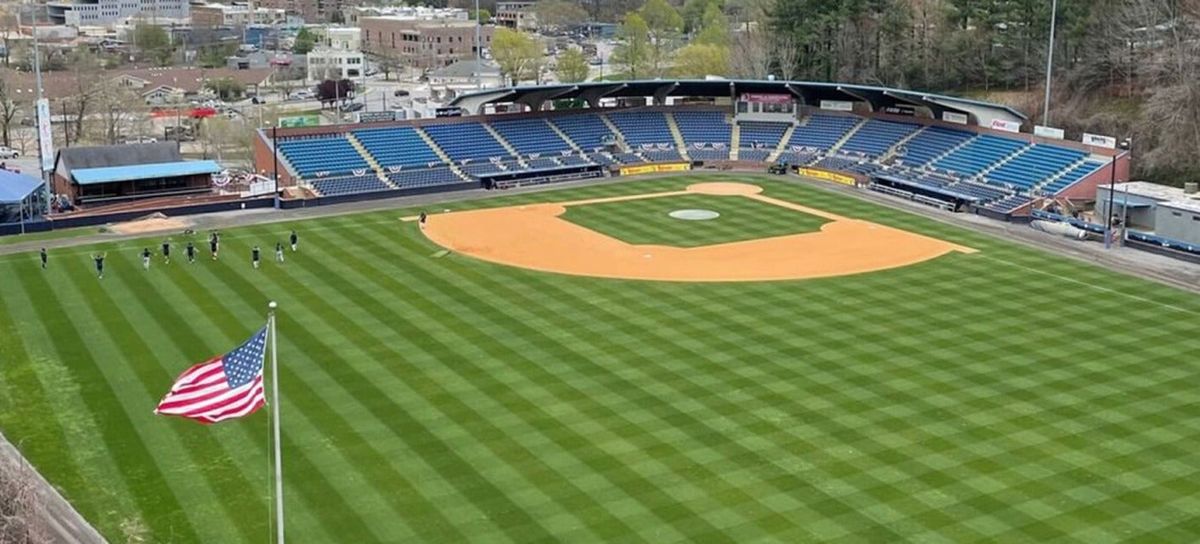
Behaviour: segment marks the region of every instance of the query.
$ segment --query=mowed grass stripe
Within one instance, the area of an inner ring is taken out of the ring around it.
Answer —
[[[89,331],[89,336],[96,334],[90,321],[80,324],[65,313],[56,288],[52,288],[40,270],[32,267],[20,267],[16,275],[25,291],[38,294],[34,308],[39,318],[54,335],[56,341],[53,345],[60,360],[66,363],[80,385],[80,392],[90,412],[95,414],[101,435],[138,507],[141,521],[158,535],[175,535],[182,540],[198,541],[198,534],[183,512],[183,505],[173,488],[167,484],[160,467],[150,448],[137,433],[136,428],[118,399],[124,399],[125,391],[100,369],[105,368],[127,372],[132,371],[120,362],[103,357],[104,353],[94,354],[93,348],[99,349],[100,342],[85,340],[80,330]],[[64,284],[86,281],[95,283],[96,279],[83,268],[73,267],[68,270],[69,279]],[[82,321],[88,318],[87,313],[81,312],[73,316]]]
[[[261,307],[252,308],[235,295],[209,271],[208,264],[197,263],[176,274],[180,293],[196,311],[189,323],[203,322],[221,330],[216,339],[217,351],[240,344],[265,319]],[[234,424],[218,426],[228,441],[238,432],[242,438],[239,443],[249,442],[236,461],[252,474],[257,470],[263,471],[262,484],[266,485],[267,474],[273,469],[267,462],[271,454],[270,429],[269,424],[271,403],[257,415]],[[298,350],[286,350],[290,352],[281,359],[281,380],[287,381],[286,399],[295,405],[295,410],[285,410],[289,429],[301,425],[293,418],[298,415],[307,420],[311,413],[331,422],[327,428],[341,430],[352,428],[345,419],[332,418],[333,413],[328,404],[313,405],[307,400],[321,398],[293,368],[310,361],[289,355]],[[335,536],[326,532],[311,508],[328,509],[328,504],[315,505],[312,501],[291,501],[291,491],[286,489],[289,530],[312,538],[321,533],[328,540]],[[344,435],[337,435],[337,442],[351,452],[371,450],[363,447],[367,442],[356,436],[354,441]],[[256,495],[264,510],[270,507],[274,490],[264,487],[262,493]],[[285,479],[290,482],[305,475],[295,475],[290,463],[290,452],[285,452]],[[379,459],[355,459],[354,467],[372,468],[378,465]],[[257,517],[256,522],[261,523],[264,533],[269,522],[265,517]],[[208,280],[204,288],[197,278]],[[289,311],[304,311],[302,307],[293,307]],[[236,308],[227,307],[222,301],[229,303]],[[249,266],[239,262],[232,265]]]
[[[338,253],[329,262],[354,264],[354,266],[338,270],[326,269],[320,259],[314,262],[313,267],[325,281],[338,283],[338,290],[350,303],[368,310],[373,316],[382,319],[382,330],[394,328],[401,317],[379,302],[380,295],[372,295],[355,286],[345,276],[354,276],[353,270],[365,270],[368,264],[355,257],[354,249],[344,252],[335,249],[341,245],[353,248],[354,240],[342,240],[344,244],[326,243],[319,246]],[[511,502],[501,489],[492,487],[490,483],[491,478],[479,480],[486,493],[472,497],[483,511],[505,513],[505,519],[498,521],[503,530],[510,533],[516,542],[526,542],[529,538],[538,539],[551,538],[532,517],[527,519],[523,509]],[[503,432],[489,425],[485,415],[475,411],[465,403],[459,402],[452,408],[464,422],[473,422],[477,425],[474,431],[476,435],[504,438]],[[491,448],[491,455],[481,460],[485,465],[497,455],[501,459],[510,452],[510,448]],[[420,391],[439,387],[437,382],[426,382],[426,387],[415,389]],[[454,396],[438,391],[437,396],[443,397],[443,401],[456,400]],[[532,452],[513,453],[527,459],[534,459]],[[403,360],[403,353],[397,351],[391,354],[395,360]],[[469,467],[469,461],[464,459],[456,461]],[[364,277],[379,277],[383,274],[368,274]],[[389,344],[379,339],[379,346],[385,346]],[[490,447],[490,442],[484,441],[481,446]],[[403,330],[396,328],[396,333],[401,334]]]
[[[675,527],[684,534],[703,533],[712,537],[720,534],[712,527],[704,528],[708,524],[697,521],[697,513],[687,513],[686,508],[660,491],[641,474],[618,464],[609,470],[624,469],[620,471],[624,478],[618,481],[630,496],[644,501],[649,496],[652,502],[646,503],[646,507],[660,516],[663,521],[670,523],[686,518],[691,518],[689,527]],[[516,331],[535,334],[536,332],[518,319],[513,319],[498,309],[492,312],[479,312],[479,315],[497,314],[498,318],[503,320],[504,328],[510,328]],[[451,297],[455,301],[472,301],[478,304],[490,304],[489,297],[474,293],[469,293],[464,296]],[[490,355],[504,361],[522,360],[525,356],[514,350],[509,349],[507,353],[494,353]],[[446,288],[438,291],[445,292],[462,289],[472,285],[471,280],[448,283]],[[414,277],[423,283],[432,282],[446,282],[447,280],[431,274],[427,277]],[[529,371],[541,371],[537,364],[528,363]],[[414,267],[405,270],[411,274],[426,270]],[[626,483],[632,477],[638,487],[631,487]],[[460,312],[454,315],[472,315],[473,310]],[[504,343],[497,338],[493,345],[500,346]],[[546,379],[539,379],[537,383],[547,383]],[[405,244],[409,241],[402,239],[400,243]],[[412,296],[422,296],[414,292]],[[388,250],[380,247],[381,252]],[[548,379],[555,379],[551,374]],[[445,269],[447,273],[453,270]]]
[[[110,336],[117,338],[124,336],[118,343],[126,359],[135,360],[147,353],[156,353],[166,366],[160,373],[148,372],[145,384],[148,396],[165,395],[179,372],[229,347],[208,347],[195,318],[185,318],[175,309],[185,307],[162,295],[157,284],[174,283],[175,279],[165,280],[161,277],[184,264],[178,260],[174,265],[148,271],[142,277],[123,271],[110,277],[126,287],[140,312],[127,302],[120,307],[130,310],[125,321],[113,323],[116,334],[110,329]],[[218,440],[214,433],[193,422],[178,420],[157,422],[171,427],[179,438],[195,472],[192,477],[205,479],[215,496],[211,500],[221,507],[230,523],[213,524],[214,515],[201,509],[189,508],[188,513],[193,517],[194,525],[215,525],[223,529],[234,527],[244,541],[261,537],[266,529],[264,522],[270,513],[257,492],[265,491],[265,479],[248,477],[232,459],[243,457],[245,451],[236,447],[245,445],[243,441]],[[98,289],[88,300],[101,300],[106,294]],[[136,322],[145,324],[140,330],[132,324]],[[110,312],[118,318],[125,312]],[[243,340],[234,340],[233,345],[239,345]],[[169,365],[173,358],[179,365]],[[255,472],[261,476],[262,465]]]
[[[22,437],[16,444],[27,458],[39,459],[42,464],[57,467],[62,474],[55,482],[67,489],[80,489],[85,481],[69,451],[67,433],[59,419],[63,414],[57,411],[48,398],[47,391],[37,374],[37,368],[23,339],[32,337],[32,330],[29,335],[23,334],[14,321],[6,296],[10,290],[4,288],[0,293],[0,337],[5,340],[0,342],[0,387],[0,426],[7,434]],[[95,519],[99,516],[91,501],[79,501],[77,508],[84,517]],[[10,266],[0,263],[0,277],[13,278],[15,273]],[[60,389],[54,394],[65,394]]]
[[[210,459],[221,459],[225,455],[217,443],[197,433],[188,433],[179,426],[168,431],[169,425],[150,414],[160,397],[169,389],[174,377],[147,354],[164,355],[172,351],[156,342],[152,346],[145,338],[163,338],[164,334],[154,334],[154,317],[136,311],[144,308],[148,298],[152,306],[163,308],[167,305],[152,293],[146,292],[147,278],[135,278],[131,273],[136,257],[110,254],[110,265],[122,269],[122,273],[108,275],[103,282],[89,277],[80,269],[68,289],[75,288],[91,310],[93,322],[103,328],[107,342],[91,341],[91,349],[105,351],[107,355],[99,357],[111,381],[129,383],[122,391],[122,400],[133,427],[162,459],[158,470],[185,475],[165,481],[181,496],[190,497],[187,507],[169,514],[171,523],[176,524],[180,518],[186,519],[203,541],[237,538],[224,531],[228,529],[240,530],[243,538],[254,536],[253,528],[236,522],[240,519],[237,508],[247,504],[239,502],[245,495],[245,481],[238,472],[219,474],[205,474]],[[217,477],[234,478],[233,486],[222,486],[223,481]],[[133,325],[135,321],[145,324],[140,328]],[[133,387],[134,382],[140,385],[140,392]],[[211,465],[221,471],[221,463]],[[120,303],[110,291],[118,294]],[[119,284],[123,289],[112,289]]]
[[[359,542],[375,541],[368,525],[355,511],[345,508],[345,502],[330,499],[345,495],[331,483],[327,475],[329,469],[321,467],[308,457],[307,436],[297,436],[285,423],[281,437],[285,468],[285,505],[294,502],[298,493],[315,523],[333,538]],[[270,299],[256,283],[260,274],[249,267],[249,243],[222,243],[222,264],[207,268],[227,289],[237,295],[236,300],[250,308],[264,308]],[[285,413],[290,408],[307,405],[311,408],[304,414],[310,418],[320,414],[320,410],[332,410],[328,405],[314,407],[312,403],[320,402],[322,396],[318,394],[311,398],[293,400],[291,393],[286,392],[292,366],[280,364],[281,395],[285,395],[283,400]],[[304,342],[316,340],[310,335],[289,336],[281,338],[280,349],[296,357],[300,354],[311,354],[310,346]],[[309,358],[308,364],[300,363],[299,367],[316,366]],[[288,317],[281,315],[281,324]],[[240,262],[246,265],[233,264]]]
[[[477,366],[484,361],[494,368],[497,361],[504,360],[510,367],[520,361],[512,358],[500,359],[495,353],[461,353],[462,360],[472,362],[477,368],[469,375],[460,375],[456,382],[442,385],[431,377],[414,384],[419,390],[442,389],[438,396],[452,394],[443,388],[462,383],[477,390],[476,401],[510,413],[519,418],[520,428],[509,431],[488,423],[501,412],[488,412],[492,416],[476,413],[458,415],[464,420],[477,422],[471,429],[473,437],[500,444],[489,448],[514,466],[532,465],[538,468],[521,470],[525,477],[533,477],[544,486],[556,481],[546,493],[551,493],[553,501],[543,503],[542,508],[554,507],[559,504],[568,509],[554,514],[556,518],[568,517],[572,511],[578,516],[586,512],[605,513],[600,503],[571,483],[570,474],[564,474],[539,458],[551,457],[543,448],[535,452],[523,445],[520,439],[528,439],[528,433],[540,434],[558,447],[560,456],[588,442],[580,436],[565,438],[556,433],[548,434],[540,423],[549,418],[542,408],[523,398],[532,392],[545,389],[535,381],[520,382],[489,380],[479,384],[479,378],[492,378],[494,369]],[[342,263],[363,274],[365,279],[376,284],[377,292],[386,293],[381,302],[388,302],[386,294],[405,287],[384,271],[374,267],[371,263],[357,260],[350,253],[337,252],[331,262]],[[591,530],[614,535],[624,534],[629,528],[618,518],[603,516],[583,520]],[[382,308],[388,323],[402,325],[411,320]],[[444,330],[470,330],[470,326],[463,323],[448,323]],[[440,363],[456,369],[462,366],[455,361],[444,360]],[[381,256],[382,249],[377,246],[372,249],[373,255]],[[426,353],[422,359],[437,360],[437,356]],[[326,243],[324,247],[341,248],[342,244]],[[459,345],[470,346],[474,341],[464,339]],[[412,361],[408,361],[415,372],[421,369]],[[366,238],[359,238],[355,242],[366,243]],[[405,373],[411,381],[415,374]],[[525,359],[521,365],[534,363]],[[500,377],[515,376],[510,372]],[[341,274],[355,276],[347,271]]]

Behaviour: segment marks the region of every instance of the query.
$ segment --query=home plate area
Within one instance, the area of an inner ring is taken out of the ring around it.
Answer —
[[[430,216],[422,232],[435,243],[451,251],[493,263],[553,273],[606,278],[686,282],[719,282],[795,280],[857,274],[912,265],[953,252],[974,253],[971,248],[862,220],[848,218],[762,194],[762,188],[750,183],[695,183],[684,190],[556,203],[546,203],[446,213]],[[623,213],[635,219],[617,221]],[[679,207],[679,203],[701,205]]]

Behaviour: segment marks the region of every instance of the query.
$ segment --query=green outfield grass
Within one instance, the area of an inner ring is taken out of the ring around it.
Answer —
[[[680,247],[693,247],[815,231],[828,221],[822,218],[740,196],[718,196],[699,194],[690,194],[635,200],[570,206],[562,217],[567,220],[632,244],[656,244]],[[684,209],[710,210],[720,214],[719,218],[708,220],[683,220],[670,217],[669,212]]]
[[[256,543],[268,540],[268,412],[212,427],[152,415],[153,407],[183,368],[235,346],[263,324],[268,299],[279,300],[283,437],[289,534],[294,542],[648,542],[1116,542],[1193,542],[1200,538],[1200,335],[1200,297],[825,191],[762,177],[680,177],[445,205],[451,209],[673,190],[701,180],[752,179],[773,196],[946,239],[980,249],[901,269],[848,277],[777,283],[695,284],[597,280],[512,269],[438,252],[398,210],[225,231],[222,260],[139,269],[140,242],[108,243],[109,271],[101,282],[93,276],[88,247],[53,252],[49,271],[39,270],[35,253],[0,257],[0,429],[114,543],[143,527],[150,542]],[[249,246],[268,246],[297,227],[303,248],[284,263],[250,269]],[[641,214],[613,212],[608,232],[638,232]],[[739,229],[768,228],[773,222],[745,222]]]

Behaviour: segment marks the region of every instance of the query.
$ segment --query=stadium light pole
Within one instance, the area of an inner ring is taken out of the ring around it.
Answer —
[[[1051,80],[1053,64],[1055,32],[1057,12],[1057,0],[1052,0],[1052,8],[1048,46],[1044,104],[1042,124],[1049,126],[1049,113],[1051,90]]]
[[[1116,175],[1116,165],[1119,159],[1123,156],[1128,156],[1131,143],[1129,138],[1125,138],[1119,143],[1118,149],[1124,152],[1118,153],[1113,159],[1110,172],[1110,182],[1108,202],[1105,211],[1106,211],[1105,246],[1106,251],[1112,247],[1113,209],[1115,193]]]
[[[479,0],[475,0],[475,17],[476,21],[475,34],[475,73],[476,77],[477,91],[482,91],[482,85],[481,52],[481,28],[480,7]]]

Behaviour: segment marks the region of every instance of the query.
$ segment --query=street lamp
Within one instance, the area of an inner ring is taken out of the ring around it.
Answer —
[[[1053,63],[1055,31],[1057,12],[1057,0],[1052,0],[1052,8],[1050,29],[1047,54],[1047,61],[1045,91],[1044,106],[1042,122],[1044,125],[1049,126],[1049,114],[1051,87],[1051,80]]]
[[[1110,182],[1108,202],[1105,209],[1106,213],[1105,244],[1105,249],[1110,249],[1112,241],[1113,217],[1114,216],[1113,209],[1115,193],[1116,175],[1116,164],[1121,156],[1126,156],[1127,162],[1131,147],[1131,138],[1125,138],[1118,144],[1118,148],[1124,152],[1116,154],[1112,161],[1110,173]]]

